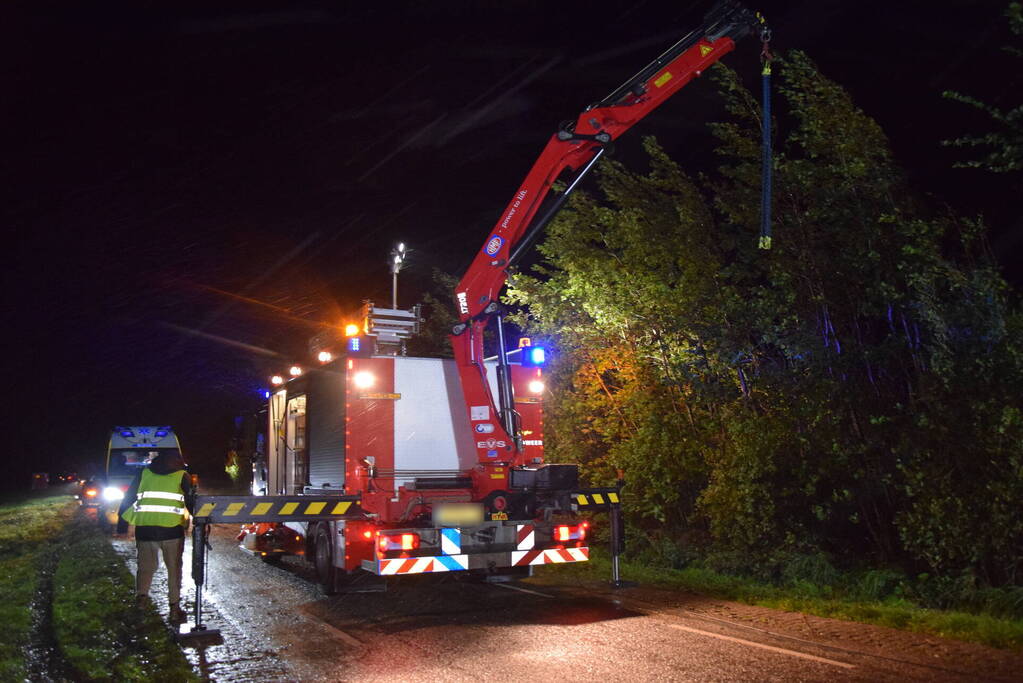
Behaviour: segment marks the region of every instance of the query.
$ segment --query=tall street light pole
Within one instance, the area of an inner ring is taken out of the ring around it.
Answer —
[[[392,309],[397,309],[397,279],[407,253],[405,245],[403,242],[397,245],[395,249],[391,251],[391,261],[390,265],[392,274]]]

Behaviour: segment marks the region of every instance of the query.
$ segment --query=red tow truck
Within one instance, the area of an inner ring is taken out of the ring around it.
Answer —
[[[365,306],[363,323],[352,336],[322,335],[311,342],[310,353],[322,361],[316,367],[293,368],[288,376],[278,376],[268,397],[266,460],[256,463],[258,496],[199,496],[195,509],[193,576],[201,589],[207,524],[245,522],[241,546],[270,561],[284,554],[303,554],[314,562],[321,583],[328,593],[369,577],[445,572],[467,572],[488,575],[526,575],[538,564],[587,561],[590,524],[579,516],[581,509],[600,505],[618,513],[620,488],[580,489],[577,465],[546,463],[543,446],[543,348],[524,345],[509,351],[498,300],[509,271],[613,141],[733,49],[738,38],[757,32],[766,42],[767,30],[762,17],[729,0],[716,6],[703,23],[603,99],[586,108],[552,136],[497,221],[453,294],[460,318],[451,335],[455,360],[403,356],[404,340],[417,331],[420,312]],[[483,334],[490,324],[496,329],[497,357],[484,358]],[[552,184],[570,172],[565,192],[552,197]],[[620,514],[611,514],[613,533],[621,537]],[[196,607],[196,629],[201,629],[201,591]]]

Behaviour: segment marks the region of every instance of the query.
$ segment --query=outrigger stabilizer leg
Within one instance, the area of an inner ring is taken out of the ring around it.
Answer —
[[[622,580],[620,570],[620,555],[625,551],[625,539],[624,516],[620,501],[621,491],[625,483],[622,471],[619,470],[616,485],[619,496],[619,502],[609,506],[610,536],[610,546],[612,562],[612,578],[611,585],[615,588],[625,588],[637,586],[635,582]]]
[[[221,634],[219,629],[208,629],[202,622],[202,592],[205,578],[206,560],[206,552],[208,544],[209,524],[197,518],[193,526],[192,539],[192,577],[195,584],[194,624],[188,632],[178,634],[178,641],[184,643],[190,643],[201,640],[221,640]]]
[[[624,517],[621,505],[621,495],[625,482],[623,474],[620,469],[615,487],[579,489],[574,493],[577,509],[584,509],[605,508],[608,514],[610,530],[610,540],[609,547],[611,559],[611,586],[616,588],[636,587],[636,582],[626,581],[621,578],[620,565],[620,555],[625,551],[625,536]]]

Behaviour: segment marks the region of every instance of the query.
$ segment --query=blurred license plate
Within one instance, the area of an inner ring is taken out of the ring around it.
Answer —
[[[483,521],[483,504],[471,503],[450,503],[433,506],[433,522],[434,526],[446,527],[480,525]]]

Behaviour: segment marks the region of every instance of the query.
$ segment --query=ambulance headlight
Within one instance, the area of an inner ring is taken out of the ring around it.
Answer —
[[[541,394],[545,389],[545,385],[543,381],[537,380],[529,381],[528,388],[531,393],[537,394]]]
[[[361,371],[354,374],[352,381],[355,387],[359,389],[367,389],[372,387],[375,383],[375,378],[373,374],[367,371]]]
[[[110,502],[124,499],[124,491],[117,487],[111,486],[103,488],[103,499]]]

